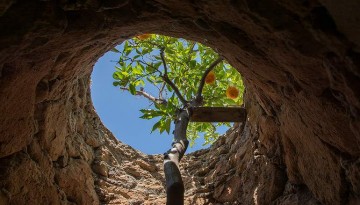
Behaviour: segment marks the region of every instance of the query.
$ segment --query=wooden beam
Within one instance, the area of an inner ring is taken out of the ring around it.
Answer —
[[[194,107],[190,109],[191,113],[190,120],[192,122],[244,122],[246,119],[246,112],[245,108],[241,107]]]

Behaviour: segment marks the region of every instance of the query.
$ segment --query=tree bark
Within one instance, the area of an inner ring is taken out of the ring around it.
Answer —
[[[167,68],[163,49],[160,53],[162,61],[164,65],[164,74],[162,77],[163,80],[172,87],[182,103],[186,108],[181,110],[177,115],[177,118],[175,122],[174,141],[170,150],[164,154],[164,168],[166,183],[167,202],[166,205],[184,205],[184,192],[185,190],[180,171],[179,167],[179,163],[184,154],[185,153],[189,143],[186,136],[187,127],[190,119],[190,110],[192,107],[196,107],[200,106],[203,102],[202,97],[202,91],[205,81],[206,75],[219,64],[222,60],[221,56],[213,62],[206,70],[202,77],[198,90],[196,97],[190,102],[186,101],[178,89],[172,81],[168,78],[167,73]]]
[[[189,121],[189,112],[186,108],[177,114],[177,118],[175,122],[174,141],[170,150],[164,154],[164,169],[166,181],[167,205],[184,205],[184,191],[185,191],[179,167],[179,163],[185,152],[188,146],[188,141],[186,136],[186,132]]]

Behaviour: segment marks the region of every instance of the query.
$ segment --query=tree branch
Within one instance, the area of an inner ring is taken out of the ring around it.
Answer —
[[[168,102],[165,100],[160,98],[156,98],[148,93],[142,90],[137,90],[136,93],[136,95],[142,96],[155,103],[160,104],[165,104]],[[129,88],[124,87],[120,87],[121,91],[122,90],[130,91]]]
[[[167,75],[167,71],[168,71],[165,59],[164,54],[164,49],[161,49],[160,51],[160,55],[163,63],[164,65],[164,71],[165,75]]]
[[[205,83],[205,79],[207,75],[208,75],[211,70],[213,70],[216,66],[217,65],[223,60],[221,57],[219,57],[207,68],[202,76],[198,89],[197,94],[195,98],[195,103],[197,104],[201,104],[202,102],[202,91]]]
[[[178,97],[184,106],[186,106],[188,103],[187,99],[186,101],[185,99],[181,94],[179,90],[173,82],[169,79],[167,75],[163,75],[165,76],[162,76],[162,78],[165,82],[171,86],[175,93]]]
[[[165,75],[161,76],[164,81],[171,86],[175,93],[178,97],[184,106],[186,106],[188,102],[181,94],[179,90],[175,84],[168,78],[167,72],[167,70],[168,72],[167,67],[164,55],[164,51],[162,48],[160,51],[161,58],[164,65],[164,74]]]
[[[162,84],[160,89],[159,90],[159,98],[162,99],[163,99],[162,93],[164,90],[166,84],[164,81],[163,84]]]

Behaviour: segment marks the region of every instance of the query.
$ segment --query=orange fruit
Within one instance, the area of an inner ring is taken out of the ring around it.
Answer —
[[[214,72],[212,71],[210,71],[205,78],[205,83],[208,84],[213,84],[215,81],[216,77]]]
[[[226,89],[226,94],[227,98],[234,99],[236,99],[239,95],[239,90],[234,86],[228,86],[227,91]]]
[[[151,34],[143,34],[136,37],[140,40],[145,40],[151,37]]]

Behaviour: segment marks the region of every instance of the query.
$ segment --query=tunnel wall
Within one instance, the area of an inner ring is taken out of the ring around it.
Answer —
[[[99,57],[119,42],[142,33],[157,33],[195,40],[212,47],[242,74],[246,88],[245,103],[248,113],[247,121],[237,125],[210,148],[187,156],[182,165],[187,189],[186,196],[187,203],[208,204],[224,203],[235,204],[359,204],[360,184],[360,124],[359,120],[360,96],[359,14],[360,4],[356,1],[336,2],[331,0],[294,2],[266,0],[252,1],[161,1],[124,0],[110,1],[15,1],[10,0],[0,3],[0,48],[0,134],[0,202],[4,204],[97,204],[101,203],[160,204],[164,202],[161,156],[147,156],[116,140],[102,124],[92,106],[89,87],[92,67]]]

